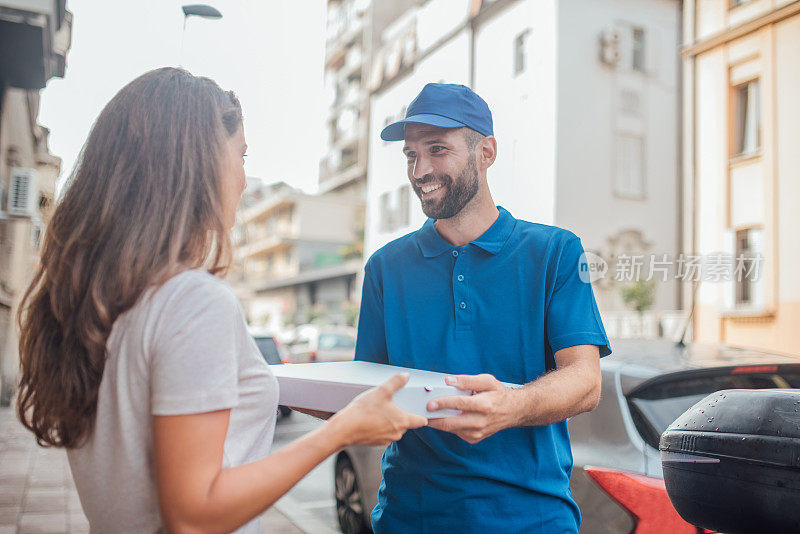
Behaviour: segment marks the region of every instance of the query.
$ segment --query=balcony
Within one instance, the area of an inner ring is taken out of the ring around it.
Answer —
[[[274,266],[258,269],[242,269],[239,274],[238,281],[241,285],[250,289],[261,286],[264,284],[292,277],[298,274],[297,269],[290,265],[279,264]]]
[[[298,272],[294,275],[270,279],[262,279],[260,282],[250,283],[248,289],[257,292],[286,288],[308,283],[356,275],[363,269],[363,264],[361,259],[353,259],[334,265],[329,265]],[[252,281],[253,277],[248,279]]]
[[[246,224],[252,221],[267,219],[278,210],[282,208],[291,208],[295,203],[295,198],[293,193],[289,193],[267,198],[245,209],[241,213],[241,219],[242,223]]]
[[[264,233],[264,235],[248,239],[248,242],[239,246],[235,252],[235,257],[237,261],[242,260],[249,257],[267,254],[283,249],[291,248],[295,244],[295,239],[290,234],[290,232],[277,232],[273,233]]]
[[[72,14],[65,9],[66,0],[0,0],[0,77],[10,86],[23,89],[34,90],[43,88],[51,77],[63,77],[65,69],[66,55],[71,43]]]

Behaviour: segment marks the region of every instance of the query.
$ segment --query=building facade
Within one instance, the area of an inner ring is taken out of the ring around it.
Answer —
[[[350,307],[355,299],[355,278],[361,267],[364,205],[360,198],[343,194],[307,195],[281,182],[247,192],[234,234],[235,246],[235,264],[231,279],[251,324],[266,327],[278,332],[291,325],[307,323],[314,319],[329,323],[352,323]],[[261,198],[252,203],[253,196]]]
[[[324,79],[328,101],[328,114],[326,118],[326,139],[323,157],[320,162],[319,185],[320,192],[338,192],[365,197],[368,154],[369,104],[368,82],[373,50],[382,29],[415,2],[411,0],[395,0],[388,2],[365,0],[329,0],[327,6],[326,50]]]
[[[48,152],[48,129],[38,124],[39,92],[51,77],[64,75],[66,57],[71,41],[71,13],[66,10],[65,0],[0,0],[0,404],[7,405],[15,389],[19,364],[15,316],[20,300],[38,260],[38,252],[48,213],[54,201],[56,180],[60,174],[61,160]]]
[[[800,280],[795,270],[800,258],[800,127],[800,2],[787,0],[689,0],[684,3],[684,199],[684,249],[699,255],[720,254],[730,261],[734,271],[718,282],[700,281],[696,291],[694,322],[696,339],[800,355]]]
[[[520,0],[502,1],[430,0],[412,8],[385,32],[373,59],[370,144],[368,172],[366,256],[389,241],[421,226],[425,218],[409,185],[399,144],[380,141],[379,129],[405,115],[405,107],[427,82],[461,83],[470,86],[488,102],[493,114],[499,156],[487,175],[495,200],[518,218],[564,227],[580,236],[585,249],[599,254],[609,265],[609,274],[594,287],[602,311],[626,310],[619,289],[625,280],[615,281],[615,264],[620,256],[638,254],[645,260],[651,255],[674,259],[680,251],[679,112],[679,43],[680,3],[673,0],[628,0],[616,1],[578,0]],[[673,277],[655,284],[655,309],[674,310],[681,308],[680,285]],[[648,275],[646,263],[641,275]]]

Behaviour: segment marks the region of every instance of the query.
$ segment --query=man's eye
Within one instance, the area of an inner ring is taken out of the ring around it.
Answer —
[[[409,162],[413,161],[416,157],[416,153],[414,152],[407,152],[406,155],[407,159]]]
[[[445,147],[436,145],[437,146],[432,146],[430,150],[432,154],[433,153],[437,153],[445,149]]]

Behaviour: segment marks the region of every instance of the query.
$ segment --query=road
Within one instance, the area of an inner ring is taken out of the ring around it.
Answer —
[[[275,507],[296,525],[307,533],[320,534],[329,534],[340,533],[336,516],[334,492],[334,458],[328,458],[295,486],[292,490],[276,503]],[[277,423],[273,445],[273,451],[277,450],[306,433],[320,426],[322,422],[312,417],[296,412],[289,417],[280,419]]]

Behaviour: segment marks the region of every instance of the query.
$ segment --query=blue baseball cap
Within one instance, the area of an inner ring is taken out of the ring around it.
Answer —
[[[409,106],[405,118],[387,126],[381,131],[380,138],[386,141],[396,141],[403,140],[405,136],[405,124],[410,123],[416,123],[445,128],[451,128],[468,127],[486,136],[493,136],[493,124],[491,112],[486,102],[468,87],[456,84],[450,84],[428,83]]]

